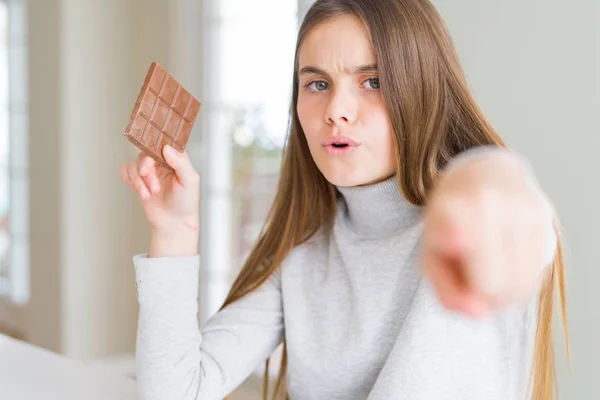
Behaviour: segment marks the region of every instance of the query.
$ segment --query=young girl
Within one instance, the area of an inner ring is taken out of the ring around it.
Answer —
[[[197,320],[199,207],[199,177],[186,155],[166,146],[163,154],[175,172],[171,173],[144,156],[121,167],[121,178],[137,192],[153,230],[149,254],[134,256],[140,307],[137,350],[137,374],[141,399],[220,399],[229,394],[283,342],[283,359],[272,397],[296,399],[404,399],[409,400],[474,399],[551,399],[553,390],[552,315],[553,286],[558,283],[564,304],[562,254],[553,210],[526,161],[507,149],[476,105],[468,89],[449,35],[434,7],[426,0],[318,0],[307,13],[299,32],[294,69],[290,132],[285,147],[278,191],[268,221],[220,311],[199,329]]]

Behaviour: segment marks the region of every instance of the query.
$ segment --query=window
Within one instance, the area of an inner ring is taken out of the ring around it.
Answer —
[[[235,275],[255,241],[273,201],[279,173],[281,151],[287,130],[292,83],[294,49],[297,31],[297,0],[268,0],[245,2],[231,0],[223,2],[222,43],[222,73],[220,77],[223,103],[229,112],[232,149],[233,183],[233,229],[232,233],[233,271]]]
[[[287,131],[292,84],[294,50],[298,25],[298,0],[257,0],[251,1],[225,0],[210,0],[204,3],[204,70],[205,76],[203,114],[204,124],[202,137],[205,159],[201,168],[203,184],[202,259],[201,319],[205,319],[217,311],[256,239],[272,203],[277,185],[282,147]]]
[[[0,0],[0,296],[9,298],[16,303],[27,302],[29,295],[29,283],[28,196],[27,141],[26,56],[25,0]]]

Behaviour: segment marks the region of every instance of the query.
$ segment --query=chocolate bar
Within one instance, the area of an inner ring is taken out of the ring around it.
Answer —
[[[130,120],[123,135],[140,150],[151,157],[158,163],[168,169],[172,170],[166,162],[162,154],[163,145],[169,144],[177,150],[183,152],[188,141],[193,126],[200,108],[200,102],[184,88],[155,61],[150,66],[130,116]]]

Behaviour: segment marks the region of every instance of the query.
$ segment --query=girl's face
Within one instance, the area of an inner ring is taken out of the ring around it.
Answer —
[[[297,113],[314,161],[327,180],[336,186],[354,186],[374,183],[392,176],[395,172],[394,149],[391,126],[379,87],[376,59],[369,38],[361,24],[353,16],[341,16],[317,26],[308,33],[300,47],[298,56],[299,86]]]

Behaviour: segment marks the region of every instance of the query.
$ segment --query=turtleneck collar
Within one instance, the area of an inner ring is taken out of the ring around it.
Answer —
[[[395,175],[385,180],[371,185],[348,187],[337,187],[344,201],[346,208],[344,214],[351,229],[357,233],[372,236],[386,235],[401,231],[415,224],[420,218],[420,208],[407,201],[402,194]]]

